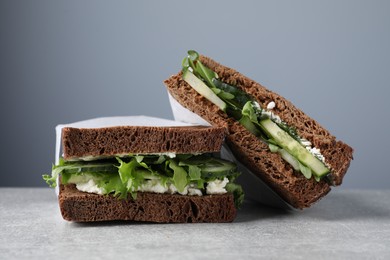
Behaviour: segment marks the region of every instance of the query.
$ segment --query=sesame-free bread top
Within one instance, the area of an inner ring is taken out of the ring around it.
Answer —
[[[198,93],[182,79],[182,72],[175,75],[164,81],[169,92],[181,105],[200,116],[214,126],[225,126],[228,130],[226,141],[237,159],[244,164],[272,188],[291,205],[297,208],[303,208],[308,207],[330,191],[330,186],[323,180],[317,183],[313,178],[308,180],[300,173],[295,172],[291,166],[283,160],[279,154],[270,152],[268,146],[248,131],[237,121],[229,117],[215,105]],[[300,136],[312,142],[313,146],[320,149],[332,171],[333,185],[340,185],[352,159],[352,148],[338,140],[316,121],[308,116],[283,97],[267,89],[258,83],[246,77],[235,70],[222,65],[205,56],[199,56],[202,63],[217,73],[220,79],[229,84],[234,85],[250,94],[262,107],[266,107],[269,102],[273,101],[276,105],[272,111],[289,125],[295,127]]]
[[[104,157],[117,155],[132,154],[172,153],[183,154],[214,152],[219,152],[223,143],[226,131],[225,127],[188,126],[166,127],[140,126],[117,126],[115,127],[93,128],[80,128],[66,127],[62,129],[62,135],[63,155],[65,160],[75,159],[88,156]]]
[[[176,194],[163,194],[143,192],[137,192],[137,200],[133,200],[130,195],[127,199],[119,199],[111,195],[100,195],[78,191],[74,184],[60,185],[59,202],[60,210],[62,215],[65,220],[76,222],[87,222],[102,221],[125,220],[166,223],[170,222],[175,223],[202,222],[232,222],[236,216],[236,211],[233,194],[229,193],[219,195],[187,196]]]

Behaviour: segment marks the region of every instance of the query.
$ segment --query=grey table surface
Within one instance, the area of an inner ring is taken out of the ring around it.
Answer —
[[[0,259],[134,259],[309,259],[390,259],[390,190],[335,190],[311,208],[301,211],[275,209],[250,202],[245,203],[233,223],[221,224],[154,224],[122,222],[81,224],[64,221],[60,215],[54,191],[48,188],[0,188]]]

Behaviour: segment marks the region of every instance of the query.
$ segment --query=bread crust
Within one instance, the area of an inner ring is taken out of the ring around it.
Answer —
[[[181,105],[200,116],[214,126],[225,126],[228,130],[226,141],[235,156],[253,172],[272,188],[284,199],[295,208],[306,208],[327,194],[330,190],[329,184],[323,180],[317,183],[313,178],[308,180],[301,174],[294,171],[291,166],[287,163],[277,154],[270,152],[268,146],[248,131],[235,120],[229,117],[215,105],[199,94],[182,79],[182,72],[177,74],[164,81],[169,92]],[[266,107],[269,102],[273,101],[276,105],[273,112],[289,125],[294,126],[300,136],[312,142],[313,146],[320,149],[332,171],[334,185],[340,185],[352,159],[353,149],[346,144],[338,140],[316,121],[308,116],[283,97],[267,89],[258,83],[250,79],[233,69],[224,66],[205,56],[200,56],[202,63],[217,73],[220,79],[229,84],[234,85],[250,94],[262,107]]]
[[[234,198],[232,194],[228,193],[219,195],[187,196],[176,194],[163,194],[138,192],[136,200],[133,200],[130,195],[127,199],[119,199],[111,195],[101,195],[88,193],[77,190],[74,184],[70,184],[66,185],[60,184],[59,203],[61,213],[64,219],[69,221],[78,222],[112,221],[116,220],[137,221],[165,223],[218,222],[231,222],[235,219],[237,211],[234,204]]]
[[[226,131],[226,127],[207,127],[203,126],[175,127],[160,127],[138,126],[116,126],[118,127],[95,128],[77,128],[67,127],[63,128],[62,133],[63,155],[65,160],[77,159],[81,157],[89,156],[106,157],[125,154],[177,153],[184,154],[219,152],[225,137]]]

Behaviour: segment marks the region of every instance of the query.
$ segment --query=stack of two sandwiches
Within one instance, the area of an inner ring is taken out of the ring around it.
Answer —
[[[62,215],[66,220],[81,222],[92,221],[125,220],[161,222],[230,222],[234,220],[238,208],[243,201],[243,189],[236,182],[239,175],[236,164],[217,157],[223,142],[242,172],[238,180],[251,176],[259,181],[286,204],[299,209],[309,207],[328,193],[332,186],[340,185],[352,159],[353,148],[338,140],[317,122],[309,117],[284,98],[236,71],[220,64],[191,50],[182,62],[183,70],[164,82],[168,90],[172,107],[180,107],[174,110],[175,121],[140,117],[110,118],[85,121],[57,128],[57,161],[50,175],[43,176],[50,185],[59,187],[59,202]],[[245,192],[259,189],[251,181],[242,183]],[[209,126],[195,126],[177,121],[203,122]],[[255,192],[249,195],[253,199],[258,199]],[[64,153],[60,158],[60,145]]]

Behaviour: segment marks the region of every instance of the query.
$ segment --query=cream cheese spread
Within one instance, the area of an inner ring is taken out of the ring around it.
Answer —
[[[140,192],[165,193],[174,194],[178,193],[182,195],[198,196],[202,196],[203,194],[201,190],[197,188],[195,184],[191,184],[186,186],[182,192],[179,192],[174,184],[162,185],[160,181],[156,180],[148,180],[138,187],[137,191]],[[72,176],[68,182],[75,184],[77,189],[84,192],[90,193],[101,194],[99,195],[105,194],[105,190],[99,187],[98,186],[95,179],[92,175],[85,175],[83,176]],[[222,180],[217,179],[206,183],[206,194],[222,194],[227,193],[226,186],[229,181],[226,177]]]
[[[222,194],[227,192],[225,188],[229,181],[226,177],[223,180],[219,180],[217,179],[211,182],[208,182],[206,189],[206,193],[209,194]]]

